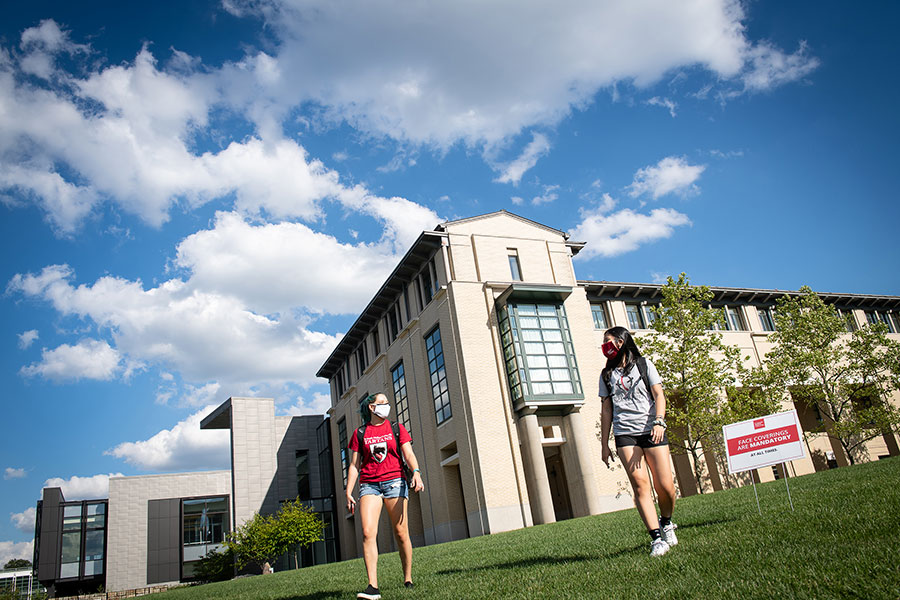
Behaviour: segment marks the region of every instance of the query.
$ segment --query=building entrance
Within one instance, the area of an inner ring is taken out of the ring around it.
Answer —
[[[545,457],[546,467],[556,521],[560,521],[572,518],[573,513],[568,488],[568,484],[566,478],[561,455],[558,450],[558,448],[554,448],[554,454]]]

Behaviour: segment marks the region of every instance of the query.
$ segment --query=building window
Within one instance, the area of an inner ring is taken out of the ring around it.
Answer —
[[[368,365],[368,360],[367,349],[366,344],[364,339],[357,350],[356,353],[358,372],[359,377],[362,377],[366,368]]]
[[[757,311],[759,316],[761,327],[763,331],[776,331],[774,316],[774,310],[770,307],[757,307]]]
[[[343,487],[346,488],[348,475],[349,459],[347,443],[347,429],[345,419],[341,419],[337,424],[339,441],[341,467],[342,469],[342,475]]]
[[[392,377],[395,405],[398,422],[402,424],[409,432],[410,429],[409,410],[404,368],[402,361],[391,370]]]
[[[593,321],[595,329],[602,330],[604,331],[609,328],[606,310],[602,304],[592,304],[591,307]]]
[[[327,497],[332,496],[332,460],[330,446],[330,439],[329,420],[325,419],[317,428],[319,479],[320,496]]]
[[[308,450],[297,450],[295,453],[295,466],[297,482],[298,498],[301,500],[308,500],[311,498],[310,483],[310,475]]]
[[[656,304],[645,304],[641,307],[643,308],[644,320],[648,329],[651,328],[657,317],[654,309],[660,305]]]
[[[423,308],[428,305],[439,288],[439,285],[433,256],[425,266],[418,277],[419,285],[420,285],[423,299]]]
[[[640,304],[632,303],[626,303],[626,312],[630,330],[635,330],[646,329],[642,308]]]
[[[387,321],[388,323],[388,330],[391,342],[395,340],[399,333],[400,329],[399,308],[399,304],[395,303],[388,311]]]
[[[80,574],[82,530],[82,504],[63,507],[63,524],[62,543],[60,561],[60,579],[77,578]]]
[[[439,327],[435,329],[425,337],[428,364],[437,425],[440,425],[452,417],[448,386]]]
[[[882,323],[885,325],[889,333],[894,333],[898,332],[895,330],[888,313],[881,311],[866,311],[866,316],[868,324]]]
[[[182,500],[182,507],[183,555],[182,579],[190,579],[194,577],[197,562],[211,551],[220,549],[228,527],[229,509],[227,499],[222,497]]]
[[[746,329],[739,307],[729,307],[725,306],[725,313],[726,321],[729,330],[738,331],[743,331]]]
[[[895,312],[891,312],[890,316],[894,326],[894,333],[900,333],[900,314]]]
[[[406,320],[407,322],[411,320],[413,316],[411,310],[410,302],[409,301],[408,286],[404,285],[403,294],[404,303],[406,314],[407,319]]]
[[[845,326],[845,330],[850,333],[857,330],[857,324],[852,310],[848,310],[838,309],[838,313],[842,318],[844,322]]]
[[[582,390],[567,320],[562,304],[517,304],[511,303],[500,310],[500,329],[507,374],[512,398],[515,403],[529,399],[544,400],[582,398]]]
[[[374,354],[377,358],[381,351],[379,331],[378,328],[377,323],[372,332],[373,345],[374,349]]]
[[[512,281],[522,281],[522,278],[520,264],[517,249],[509,248],[507,250]]]
[[[84,563],[84,576],[89,577],[103,574],[104,570],[106,507],[105,503],[86,504]]]

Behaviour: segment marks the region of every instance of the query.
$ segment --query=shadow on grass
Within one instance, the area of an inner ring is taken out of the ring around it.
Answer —
[[[281,600],[325,600],[352,597],[346,590],[338,591],[333,590],[329,591],[317,591],[309,594],[298,596],[286,596]]]
[[[739,520],[736,518],[725,518],[721,519],[718,519],[693,523],[677,523],[677,530],[696,528],[700,528],[718,525],[722,525]]]
[[[466,568],[448,569],[437,571],[435,575],[447,575],[495,570],[516,569],[534,567],[545,565],[557,565],[561,563],[593,562],[598,560],[612,558],[645,550],[645,544],[621,549],[613,553],[601,553],[594,555],[580,555],[535,557],[502,563],[498,563]]]

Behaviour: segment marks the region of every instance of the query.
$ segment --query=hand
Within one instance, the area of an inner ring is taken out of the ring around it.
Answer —
[[[356,501],[350,493],[347,493],[346,497],[347,503],[347,509],[350,514],[354,514],[355,512]]]
[[[610,449],[608,444],[604,443],[602,447],[602,459],[608,469],[610,466],[609,464],[610,460],[615,461],[616,456]]]
[[[665,428],[659,425],[654,425],[651,432],[651,439],[654,444],[659,444],[662,440],[665,433]]]
[[[424,490],[424,484],[422,480],[420,472],[416,471],[413,475],[411,485],[414,492],[420,492]]]

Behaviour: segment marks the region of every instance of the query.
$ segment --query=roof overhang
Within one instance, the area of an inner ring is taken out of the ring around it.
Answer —
[[[232,403],[231,398],[229,398],[201,421],[200,425],[200,429],[231,429],[231,409]]]
[[[317,372],[317,376],[329,379],[334,375],[346,359],[385,314],[405,285],[409,284],[436,250],[440,248],[443,239],[449,235],[445,232],[433,231],[424,231],[413,244],[360,315],[337,345],[329,357]]]
[[[502,306],[509,302],[563,302],[572,293],[573,288],[569,286],[535,284],[527,283],[512,283],[495,300],[496,306]]]

